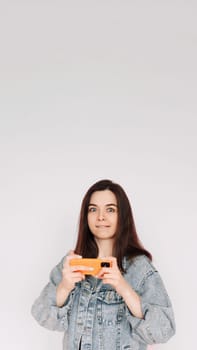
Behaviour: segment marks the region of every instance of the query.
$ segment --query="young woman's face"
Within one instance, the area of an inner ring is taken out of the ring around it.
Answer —
[[[87,216],[89,228],[93,235],[94,235],[95,239],[104,240],[113,238],[117,228],[118,216],[118,212],[116,196],[112,191],[108,190],[101,191],[95,191],[91,196],[88,208],[88,216]]]

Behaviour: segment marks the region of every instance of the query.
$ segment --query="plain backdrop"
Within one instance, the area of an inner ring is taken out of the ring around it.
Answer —
[[[62,333],[48,331],[37,324],[30,314],[32,304],[48,281],[50,271],[75,244],[81,201],[86,191],[94,182],[103,178],[109,178],[121,184],[130,198],[139,235],[145,247],[152,252],[155,264],[163,279],[174,307],[177,329],[176,335],[165,345],[155,345],[154,349],[175,350],[196,349],[196,254],[197,140],[197,104],[196,100],[197,88],[197,1],[172,1],[78,0],[74,1],[58,0],[0,0],[0,158],[0,275],[1,279],[0,300],[0,348],[6,350],[50,350],[62,348]]]

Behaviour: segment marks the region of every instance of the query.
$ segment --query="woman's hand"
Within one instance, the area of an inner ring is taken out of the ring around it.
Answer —
[[[139,295],[135,292],[131,285],[127,282],[121,273],[118,267],[116,258],[114,257],[106,257],[107,260],[111,260],[112,262],[112,267],[107,268],[107,267],[102,268],[100,272],[97,276],[98,278],[102,279],[103,283],[106,284],[110,284],[116,291],[124,300],[127,306],[133,315],[134,316],[139,318],[143,318],[143,315],[141,307],[141,303]]]
[[[75,284],[78,282],[82,281],[85,277],[84,274],[79,271],[82,268],[79,266],[70,266],[70,260],[74,258],[82,258],[81,256],[74,253],[74,251],[70,251],[69,253],[64,260],[62,272],[62,279],[60,283],[63,288],[67,291],[69,292],[73,289],[75,288]]]
[[[97,276],[97,278],[98,278],[102,279],[103,283],[104,284],[108,284],[112,285],[117,292],[118,294],[122,295],[123,291],[124,293],[125,288],[129,286],[127,282],[122,275],[118,267],[116,258],[111,256],[109,257],[105,257],[106,260],[111,260],[112,262],[112,267],[103,267]]]
[[[75,284],[85,279],[85,275],[79,270],[84,270],[85,266],[70,266],[70,260],[74,258],[82,258],[81,256],[74,253],[74,251],[70,251],[69,253],[64,260],[62,272],[62,279],[56,290],[56,300],[57,306],[61,307],[65,302],[70,292],[75,288]],[[87,271],[87,266],[86,269]]]

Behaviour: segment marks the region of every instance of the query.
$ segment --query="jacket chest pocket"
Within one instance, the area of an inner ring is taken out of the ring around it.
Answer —
[[[116,325],[121,322],[122,319],[125,312],[125,305],[122,297],[117,294],[114,290],[108,290],[106,291],[101,291],[98,293],[97,302],[97,318],[99,323],[104,325],[105,326],[112,327]]]

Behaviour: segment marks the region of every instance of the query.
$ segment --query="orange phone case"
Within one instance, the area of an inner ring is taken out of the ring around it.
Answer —
[[[74,258],[70,260],[70,265],[73,266],[78,266],[76,265],[83,266],[91,267],[94,269],[92,270],[78,270],[81,272],[87,275],[97,275],[103,266],[104,267],[112,267],[112,263],[111,261],[107,259],[91,258]]]

